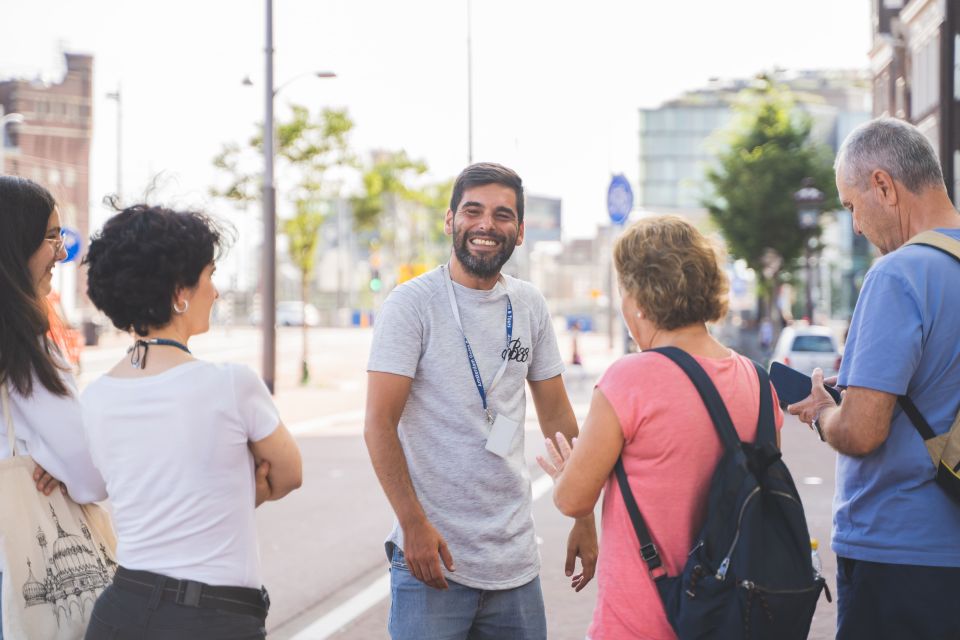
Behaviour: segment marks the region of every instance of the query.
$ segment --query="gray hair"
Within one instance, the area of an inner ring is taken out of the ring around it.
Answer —
[[[877,169],[884,170],[894,179],[900,182],[912,192],[918,194],[928,187],[945,188],[940,162],[929,140],[912,124],[895,118],[881,117],[859,126],[850,133],[841,146],[834,165],[835,170],[844,169],[846,183],[862,191],[867,188],[870,174]]]

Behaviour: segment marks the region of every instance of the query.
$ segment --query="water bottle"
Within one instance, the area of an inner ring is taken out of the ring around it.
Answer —
[[[820,578],[822,571],[822,566],[818,551],[819,542],[816,538],[810,538],[811,556],[814,578]]]

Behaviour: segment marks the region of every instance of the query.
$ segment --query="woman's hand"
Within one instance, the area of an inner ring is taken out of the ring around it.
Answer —
[[[270,499],[272,491],[268,477],[270,466],[269,462],[264,460],[259,463],[255,469],[255,507],[259,506],[264,502]]]
[[[576,444],[577,438],[573,438],[572,444],[568,442],[566,438],[561,432],[557,432],[555,436],[557,442],[556,446],[550,439],[545,439],[545,444],[550,461],[541,456],[537,456],[537,461],[541,468],[556,481],[562,473],[566,462],[570,457],[572,453],[572,446]]]
[[[59,486],[62,494],[67,495],[66,487],[57,479],[51,475],[42,467],[38,464],[35,468],[33,478],[36,483],[37,490],[48,496]]]

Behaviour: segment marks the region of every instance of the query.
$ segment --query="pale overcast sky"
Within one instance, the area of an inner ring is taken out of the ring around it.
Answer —
[[[606,219],[606,189],[611,173],[624,173],[635,185],[637,170],[637,108],[655,106],[714,77],[745,77],[768,68],[865,68],[871,40],[869,0],[626,0],[473,0],[474,159],[503,162],[520,172],[529,192],[563,198],[565,234],[585,236]],[[114,190],[116,106],[104,96],[121,84],[123,95],[124,192],[134,198],[161,171],[160,194],[167,203],[200,204],[222,212],[227,206],[207,199],[207,188],[215,178],[210,161],[224,142],[246,140],[263,113],[264,0],[0,0],[0,78],[42,76],[54,80],[63,69],[61,50],[95,55],[95,126],[92,159],[92,201]],[[401,149],[427,162],[436,181],[455,175],[467,163],[466,0],[275,0],[275,83],[312,70],[333,70],[340,76],[334,80],[300,79],[281,92],[276,105],[279,118],[290,102],[348,108],[357,125],[352,139],[357,150]],[[243,87],[240,81],[249,74],[258,87]],[[94,204],[94,219],[103,218],[102,206]]]

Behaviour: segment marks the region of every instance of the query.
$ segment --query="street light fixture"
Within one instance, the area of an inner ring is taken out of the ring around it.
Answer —
[[[6,146],[5,142],[6,126],[9,124],[19,124],[23,123],[24,119],[23,115],[19,113],[12,113],[4,115],[0,115],[0,176],[5,172],[5,166]],[[0,112],[2,112],[2,107],[0,107]]]
[[[806,236],[804,244],[805,252],[806,290],[806,316],[813,325],[814,306],[812,291],[812,262],[811,249],[814,242],[813,231],[819,224],[818,220],[825,198],[824,193],[815,187],[813,179],[808,177],[803,180],[801,188],[793,196],[797,207],[798,227]]]
[[[266,0],[265,85],[264,89],[265,107],[264,130],[263,235],[262,346],[262,376],[269,391],[273,395],[275,388],[276,353],[276,329],[275,325],[276,293],[276,193],[274,182],[274,99],[279,91],[298,78],[308,75],[313,75],[319,78],[332,78],[337,76],[331,71],[317,71],[301,74],[274,88],[273,63],[273,0]],[[253,85],[247,77],[243,84]]]

